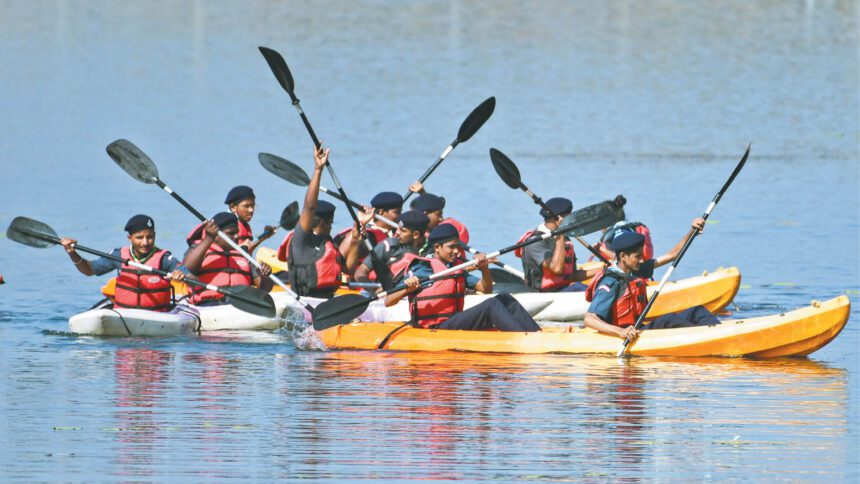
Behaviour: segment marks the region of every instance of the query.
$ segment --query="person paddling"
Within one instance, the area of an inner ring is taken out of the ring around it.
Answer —
[[[238,238],[239,228],[239,220],[233,212],[221,212],[203,223],[204,236],[200,243],[189,248],[184,257],[183,263],[191,274],[195,275],[199,281],[221,287],[254,286],[265,292],[271,291],[273,283],[267,276],[271,273],[271,269],[266,263],[260,263],[261,268],[259,271],[249,263],[247,259],[238,252],[232,249],[228,242],[218,235],[219,230],[236,242]],[[211,305],[227,303],[222,293],[195,286],[190,288],[189,302],[196,305]]]
[[[114,300],[114,307],[144,309],[156,311],[169,311],[174,305],[170,279],[181,281],[185,279],[186,274],[180,263],[169,251],[158,248],[155,244],[156,231],[153,219],[147,215],[139,214],[130,218],[124,228],[128,234],[129,246],[114,249],[110,254],[121,259],[132,260],[169,273],[167,278],[144,271],[114,260],[103,257],[91,261],[83,258],[74,250],[78,240],[71,238],[62,238],[60,242],[79,272],[87,276],[102,275],[114,270],[118,271]]]
[[[669,263],[675,260],[689,237],[697,231],[701,233],[704,228],[704,218],[693,219],[691,231],[681,239],[671,251],[655,259],[645,259],[643,253],[645,238],[642,234],[632,231],[624,231],[614,236],[609,248],[615,252],[615,263],[593,279],[586,292],[585,297],[591,304],[584,320],[585,326],[623,338],[634,339],[638,333],[634,326],[636,320],[644,309],[648,301],[647,292],[647,280],[653,276],[654,269]],[[644,329],[660,329],[719,324],[719,320],[702,306],[696,306],[680,312],[662,316],[646,325]]]
[[[408,287],[385,297],[385,306],[393,306],[404,297],[408,297],[413,324],[423,328],[474,330],[498,329],[502,331],[525,332],[541,331],[539,327],[524,308],[510,294],[502,293],[464,311],[465,290],[471,289],[490,294],[493,287],[493,280],[488,266],[491,261],[482,253],[475,254],[475,266],[481,273],[481,278],[469,275],[465,270],[435,279],[429,287],[420,289],[420,279],[453,266],[460,261],[461,243],[457,229],[452,225],[444,223],[431,230],[428,238],[434,249],[434,257],[427,259],[418,258],[410,265],[408,277],[404,282]]]
[[[400,215],[400,221],[396,236],[387,238],[375,246],[373,250],[376,254],[378,260],[383,261],[387,270],[392,278],[403,272],[407,267],[411,259],[403,256],[409,254],[420,255],[419,251],[425,244],[425,233],[430,221],[428,216],[420,210],[410,210]],[[378,281],[373,264],[372,257],[368,255],[355,271],[355,280],[359,282]]]
[[[526,285],[544,292],[584,291],[587,287],[579,282],[595,276],[602,269],[581,270],[576,268],[576,259],[573,243],[563,234],[513,251],[516,256],[522,258],[522,262]],[[537,233],[549,233],[558,228],[564,218],[572,212],[572,203],[568,198],[557,197],[547,200],[546,205],[549,210],[542,207],[539,213],[543,217],[544,223],[522,235],[518,242],[524,241]]]
[[[255,212],[256,206],[256,198],[252,188],[244,185],[238,185],[229,190],[225,198],[224,202],[228,207],[229,211],[235,214],[239,221],[238,230],[238,244],[252,254],[258,245],[265,240],[273,235],[275,227],[267,225],[264,229],[264,234],[269,234],[254,242],[253,239],[253,232],[250,226],[250,222]],[[204,223],[200,222],[188,235],[185,240],[189,246],[198,245],[202,240],[204,236]]]
[[[396,223],[401,215],[403,202],[402,196],[393,192],[381,192],[371,199],[370,217],[380,216]],[[365,223],[364,219],[368,217],[367,207],[361,211],[357,212],[360,221],[365,224],[363,231],[370,243],[370,247],[374,247],[389,237],[395,236],[396,232],[391,229],[387,224],[375,224],[373,217]],[[343,230],[333,237],[334,244],[345,254],[349,252],[352,242],[352,227]],[[363,244],[359,244],[357,255],[358,259],[345,265],[345,272],[352,275],[364,258],[368,256],[370,250]]]
[[[358,265],[358,251],[361,227],[355,225],[351,231],[346,246],[336,247],[330,235],[336,206],[326,201],[319,200],[319,191],[321,176],[329,157],[329,150],[322,147],[314,151],[315,168],[307,189],[298,225],[284,240],[278,250],[278,260],[288,261],[289,277],[291,288],[300,296],[331,298],[340,285],[348,262]],[[369,221],[373,214],[359,212],[360,223],[365,224]]]
[[[453,226],[457,229],[460,239],[465,244],[469,244],[470,239],[469,232],[465,225],[461,222],[455,219],[448,217],[444,217],[443,211],[446,204],[445,198],[425,191],[421,182],[415,182],[410,186],[410,190],[421,195],[411,202],[410,208],[424,211],[430,219],[430,224],[428,227],[428,231],[432,230],[441,223],[447,223]],[[427,250],[427,252],[432,252],[432,247]]]

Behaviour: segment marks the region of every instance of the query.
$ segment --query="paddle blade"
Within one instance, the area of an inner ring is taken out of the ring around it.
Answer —
[[[124,139],[120,139],[111,143],[107,146],[106,150],[110,157],[125,171],[131,176],[139,181],[149,184],[156,182],[159,177],[157,169],[154,163],[146,154],[130,141]]]
[[[12,220],[7,230],[6,235],[9,239],[22,244],[38,248],[46,248],[55,245],[59,242],[59,238],[54,230],[48,225],[36,220],[20,216]]]
[[[293,201],[282,211],[279,223],[280,227],[284,228],[286,230],[292,230],[296,225],[300,217],[298,201]]]
[[[510,188],[519,189],[522,185],[519,171],[515,164],[504,153],[494,148],[490,148],[490,154],[491,160],[495,170],[500,177]]]
[[[251,286],[233,286],[235,287],[225,288],[224,292],[227,297],[228,302],[240,310],[263,317],[270,318],[274,318],[277,312],[274,302],[270,294],[266,293],[255,287]]]
[[[268,153],[259,153],[258,156],[259,161],[263,167],[273,174],[297,186],[308,186],[310,182],[308,175],[304,170],[295,164],[281,157]]]
[[[294,88],[294,81],[285,61],[279,52],[266,47],[259,46],[259,49],[272,71],[276,79],[283,89],[292,95]]]
[[[618,206],[615,201],[606,201],[582,208],[573,212],[564,219],[563,227],[570,227],[567,233],[572,236],[583,236],[613,225],[617,222],[625,219],[623,208]]]
[[[495,108],[495,97],[489,97],[471,112],[461,126],[459,130],[457,138],[458,142],[464,142],[470,139],[483,125],[490,117],[493,113]]]
[[[314,329],[320,331],[336,325],[343,324],[351,321],[363,313],[372,300],[357,294],[348,294],[332,298],[323,302],[314,309],[312,316]]]
[[[516,284],[524,286],[524,282],[521,278],[502,269],[494,267],[489,268],[489,269],[493,279],[494,283],[499,284]]]

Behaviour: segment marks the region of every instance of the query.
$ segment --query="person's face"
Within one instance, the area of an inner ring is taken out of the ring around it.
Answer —
[[[644,254],[643,256],[644,246],[633,252],[628,253],[626,252],[620,252],[619,261],[622,264],[628,269],[632,271],[638,271],[641,266],[644,262]]]
[[[396,207],[398,208],[384,209],[377,209],[377,213],[383,217],[394,222],[398,221],[402,213],[402,207]]]
[[[222,233],[235,243],[238,243],[238,226],[234,225],[231,225],[227,227],[220,230]],[[226,250],[231,248],[231,245],[226,241],[222,239],[220,235],[214,240],[218,246]]]
[[[141,257],[146,255],[155,247],[155,231],[152,229],[145,229],[128,235],[128,239],[130,242],[136,256]]]
[[[246,223],[250,222],[254,214],[255,208],[255,198],[252,197],[238,202],[230,205],[230,209],[235,213],[240,220]]]
[[[439,244],[434,244],[434,249],[436,257],[443,262],[450,263],[459,258],[461,249],[459,241],[460,240],[455,239]]]
[[[420,233],[417,231],[401,226],[397,229],[397,237],[399,242],[404,245],[411,245],[417,240]]]
[[[314,230],[317,235],[330,235],[332,230],[333,222],[333,218],[331,219],[321,219],[319,223]]]
[[[428,216],[430,222],[428,225],[428,232],[434,228],[440,223],[443,218],[443,209],[433,211],[428,211],[424,213]]]

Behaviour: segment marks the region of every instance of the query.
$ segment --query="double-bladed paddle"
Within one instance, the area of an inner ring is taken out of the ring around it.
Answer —
[[[299,100],[295,94],[293,77],[285,61],[279,52],[266,47],[259,46],[260,51],[271,69],[277,81],[288,94],[317,150],[321,149],[321,143],[317,137],[306,115],[302,109]],[[375,269],[384,287],[389,286],[392,281],[386,280],[383,269],[385,263],[379,260],[367,238],[361,237],[370,254]],[[337,190],[344,201],[349,199],[335,173],[330,160],[325,165],[335,185]],[[359,220],[352,206],[346,202],[347,209],[355,224],[360,225]]]
[[[530,191],[522,181],[519,170],[512,160],[503,153],[495,148],[490,148],[490,157],[495,170],[500,177],[510,188],[522,190],[538,205],[548,212],[556,216],[560,215],[554,213],[539,196]],[[580,237],[576,235],[575,239],[606,265],[611,264],[600,252]]]
[[[187,278],[184,282],[189,285],[201,287],[224,294],[229,302],[240,310],[260,316],[271,318],[276,315],[276,307],[270,295],[252,286],[219,287]],[[20,216],[13,219],[6,232],[8,238],[14,241],[31,247],[44,248],[60,244],[61,239],[51,227],[42,222],[25,217]],[[74,249],[118,262],[161,276],[169,276],[168,272],[162,271],[130,259],[125,259],[77,244]]]
[[[170,195],[190,212],[201,222],[205,221],[206,217],[164,183],[159,177],[156,165],[146,154],[130,141],[123,139],[119,139],[109,144],[106,149],[110,157],[127,173],[135,179],[147,184],[155,184]],[[228,236],[219,229],[218,236],[244,257],[257,269],[261,269],[260,263]],[[294,292],[274,274],[269,274],[269,278],[303,306],[307,311],[312,311],[312,307],[300,300],[299,296]]]
[[[350,321],[365,311],[369,303],[395,292],[406,288],[406,284],[401,284],[389,290],[378,293],[368,297],[357,295],[348,295],[332,298],[320,304],[313,312],[313,326],[318,331]],[[486,255],[487,258],[492,258],[528,245],[559,235],[569,233],[579,236],[588,234],[587,229],[593,225],[593,220],[587,218],[593,216],[594,211],[587,207],[580,210],[575,211],[565,218],[561,226],[552,232],[536,235],[526,240]],[[457,271],[473,266],[476,262],[472,260],[433,274],[427,278],[422,279],[422,284],[427,284],[436,279]]]
[[[300,216],[298,202],[293,200],[288,206],[283,209],[277,226],[273,227],[271,230],[267,230],[260,234],[256,241],[249,247],[248,252],[253,253],[258,246],[273,235],[280,228],[289,231],[293,229],[298,222]]]
[[[262,166],[272,173],[288,182],[301,187],[306,187],[310,182],[308,175],[301,167],[290,161],[276,155],[268,153],[259,153],[258,158]],[[320,185],[320,191],[321,191],[337,199],[358,209],[363,208],[357,202],[344,198],[338,193]],[[498,261],[494,263],[509,273],[519,278],[521,286],[524,283],[524,274],[520,271],[504,263]],[[398,229],[398,224],[388,219],[377,214],[374,214],[374,219],[383,223],[394,229]],[[463,248],[473,254],[478,254],[477,250],[465,244],[461,244]]]
[[[688,249],[691,245],[693,241],[699,234],[698,230],[692,229],[691,234],[687,239],[677,257],[673,262],[662,278],[657,288],[652,295],[644,309],[637,319],[634,326],[635,329],[640,329],[649,311],[666,283]],[[747,161],[751,147],[750,143],[741,159],[732,173],[726,182],[707,207],[702,217],[706,221],[710,214],[741,170]],[[623,356],[631,343],[630,338],[625,338],[621,348],[616,356]]]
[[[420,183],[424,183],[437,167],[442,163],[458,144],[467,141],[481,128],[494,112],[495,106],[495,97],[489,97],[473,110],[462,123],[458,132],[457,136],[441,154],[437,160],[432,164],[418,180]],[[403,195],[404,203],[412,196],[413,192],[410,190]]]

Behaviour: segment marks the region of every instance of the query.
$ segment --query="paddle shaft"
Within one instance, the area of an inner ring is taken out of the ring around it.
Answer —
[[[694,240],[699,234],[698,230],[693,229],[684,244],[677,257],[673,262],[662,278],[656,290],[652,295],[643,311],[636,320],[634,327],[637,330],[641,328],[647,315],[666,283],[677,266]],[[749,155],[750,147],[749,145],[744,155],[727,181],[709,204],[701,218],[706,221],[712,211],[743,167]],[[631,342],[630,338],[625,338],[621,348],[616,356],[623,356]]]
[[[425,172],[417,181],[423,184],[423,183],[447,157],[454,149],[458,145],[460,141],[458,137],[441,153],[439,157]],[[415,193],[409,190],[403,195],[404,203]]]
[[[81,245],[76,243],[74,247],[75,250],[87,253],[125,264],[151,273],[163,276],[170,276],[168,272],[154,268],[142,263],[129,259],[124,259],[120,257]],[[190,285],[201,287],[227,295],[251,303],[255,302],[236,295],[227,289],[193,280],[187,279],[183,282]],[[60,238],[51,236],[25,229],[18,229],[34,237],[60,245]]]
[[[155,183],[163,190],[169,194],[195,216],[200,222],[206,222],[206,217],[192,206],[162,181],[158,178],[155,178]],[[220,238],[225,241],[235,250],[248,260],[251,264],[259,270],[261,270],[261,266],[259,262],[249,254],[245,250],[219,229],[217,233]],[[269,274],[269,278],[289,295],[305,307],[306,310],[312,311],[312,307],[308,304],[304,303],[297,294],[290,289],[286,284],[273,274]]]

